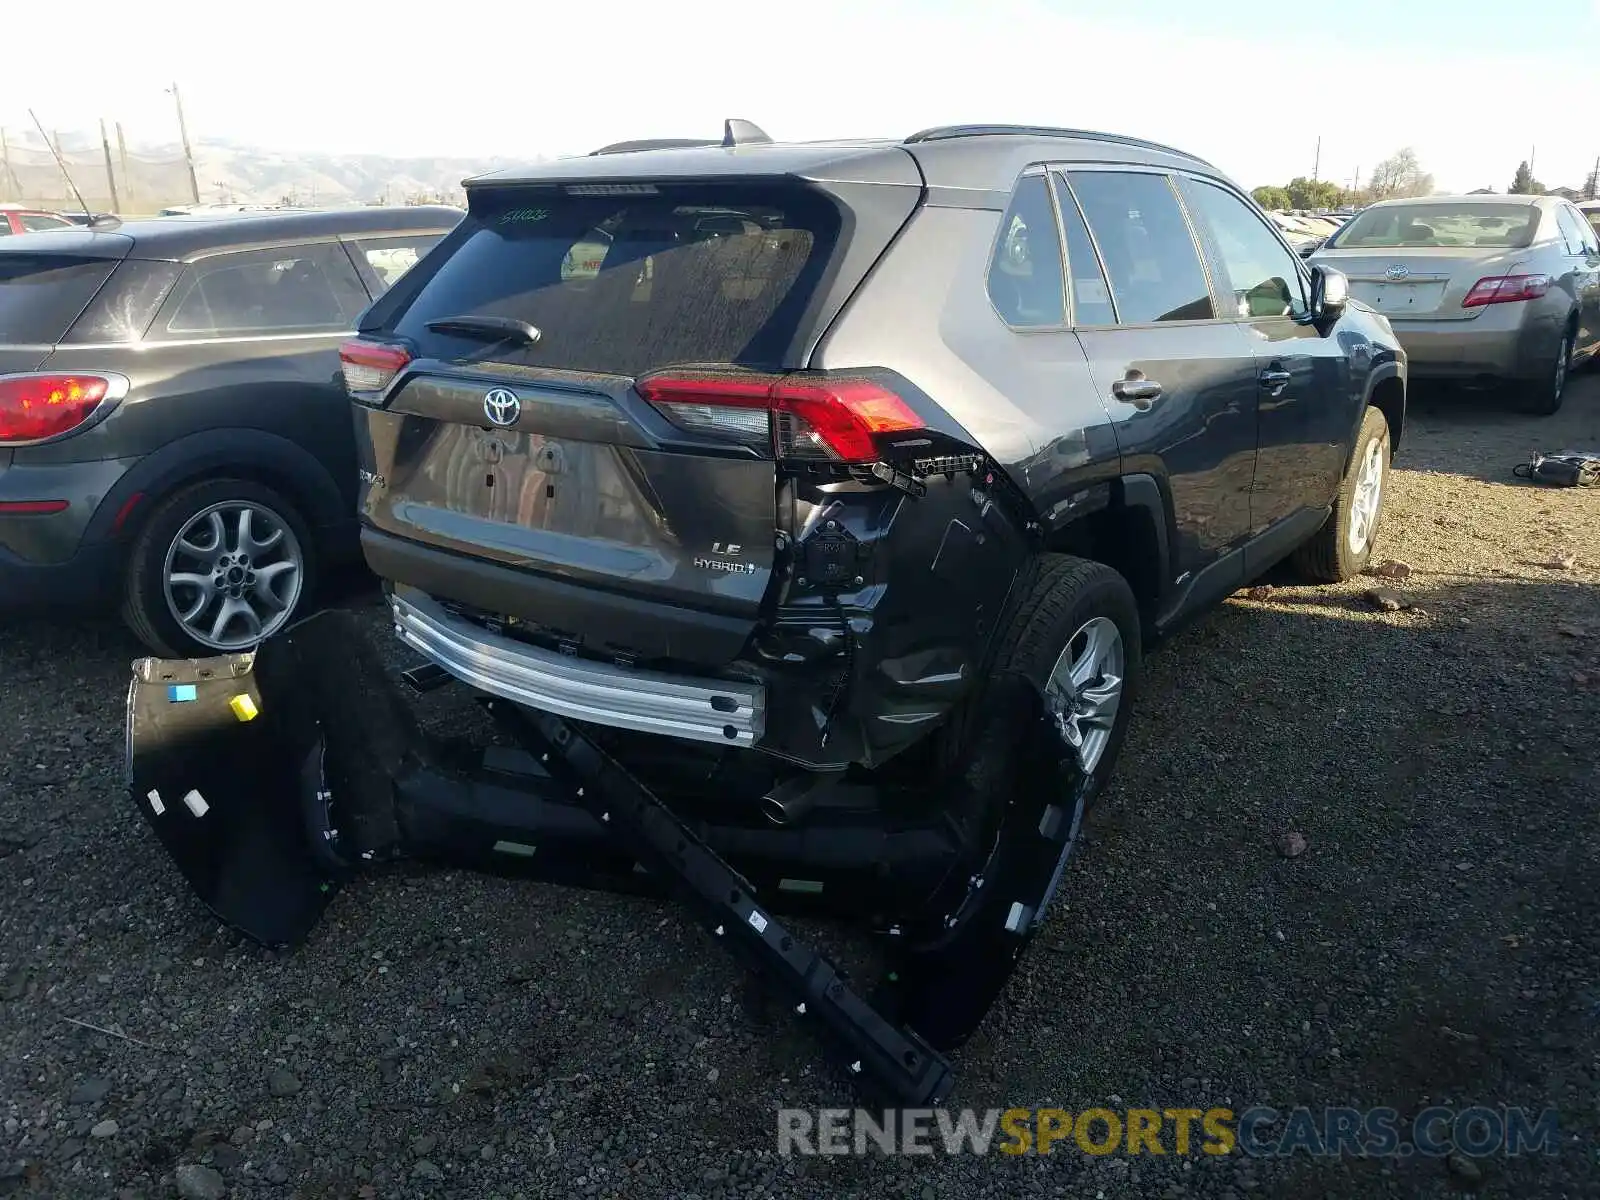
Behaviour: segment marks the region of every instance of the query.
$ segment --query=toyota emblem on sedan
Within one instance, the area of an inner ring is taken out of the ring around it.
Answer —
[[[1399,264],[1389,266],[1385,272],[1385,276],[1388,280],[1397,281],[1407,278],[1409,274],[1409,270],[1406,266]]]
[[[486,393],[483,404],[486,417],[491,424],[501,427],[507,427],[515,424],[520,415],[521,405],[519,397],[513,392],[507,389],[494,389]]]

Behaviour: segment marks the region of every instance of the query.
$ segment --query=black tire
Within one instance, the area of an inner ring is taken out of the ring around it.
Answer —
[[[1039,554],[1028,567],[1032,577],[1017,581],[1019,601],[1005,629],[1001,633],[993,668],[996,673],[1015,673],[1043,689],[1070,636],[1093,617],[1109,617],[1116,625],[1121,636],[1125,659],[1121,704],[1114,727],[1084,796],[1090,801],[1111,772],[1125,732],[1142,663],[1141,623],[1137,602],[1127,581],[1115,569],[1098,562],[1063,554]],[[968,755],[969,766],[988,766],[977,753]]]
[[[297,613],[307,613],[317,580],[318,553],[310,531],[294,504],[272,489],[248,479],[218,478],[187,485],[160,502],[134,539],[126,564],[122,618],[131,631],[154,654],[168,658],[209,657],[249,647],[214,647],[192,635],[177,618],[168,603],[166,588],[168,554],[187,525],[198,516],[221,505],[246,504],[270,516],[287,531],[298,563],[299,584],[284,615],[267,623],[267,636],[290,623]]]
[[[1142,667],[1140,615],[1133,592],[1122,575],[1100,563],[1058,554],[1043,554],[1028,565],[1000,639],[992,670],[953,732],[947,759],[952,771],[950,818],[966,830],[977,852],[916,924],[900,953],[897,997],[901,1017],[936,1048],[947,1051],[964,1043],[979,1026],[1030,943],[1074,847],[1081,820],[1114,767],[1129,722]],[[1059,658],[1077,643],[1077,634],[1098,617],[1111,622],[1119,636],[1123,661],[1120,702],[1092,771],[1086,773],[1039,698]]]
[[[1313,537],[1296,549],[1292,558],[1296,571],[1313,582],[1324,583],[1344,582],[1360,574],[1370,559],[1381,521],[1391,462],[1390,432],[1384,413],[1372,406],[1366,411],[1354,448],[1331,513],[1323,526]],[[1373,516],[1363,544],[1358,548],[1352,547],[1351,530],[1356,498],[1364,468],[1376,446],[1380,474],[1377,512]]]
[[[1561,342],[1554,357],[1544,372],[1537,379],[1517,385],[1515,396],[1519,409],[1529,415],[1540,416],[1552,416],[1561,409],[1571,373],[1571,361],[1575,340],[1574,330],[1569,326],[1563,333]]]

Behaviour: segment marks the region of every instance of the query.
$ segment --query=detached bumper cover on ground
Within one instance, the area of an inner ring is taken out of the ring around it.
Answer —
[[[1077,829],[1052,801],[1060,747],[1037,693],[1023,683],[995,689],[995,703],[1017,705],[1018,753],[1032,763],[1030,795],[1018,797],[977,871],[962,871],[936,826],[775,829],[684,820],[566,718],[494,698],[484,702],[517,745],[467,751],[427,737],[349,615],[327,612],[264,644],[256,654],[201,660],[138,660],[128,698],[128,770],[132,796],[185,877],[218,917],[255,941],[283,947],[304,939],[344,880],[361,868],[402,857],[425,858],[617,889],[653,889],[674,895],[831,1047],[841,1067],[868,1093],[897,1104],[932,1105],[947,1096],[953,1077],[939,1050],[961,1044],[980,1022],[1028,942]],[[814,907],[820,899],[855,916],[884,915],[894,969],[869,1004],[833,964],[800,942],[774,914],[788,902]],[[794,875],[808,881],[797,897],[784,886]]]

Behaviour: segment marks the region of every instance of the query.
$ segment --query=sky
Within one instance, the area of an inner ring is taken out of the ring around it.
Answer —
[[[1247,187],[1313,174],[1347,184],[1400,147],[1413,146],[1441,189],[1507,188],[1519,161],[1533,155],[1535,176],[1549,186],[1580,186],[1600,155],[1600,0],[1337,0],[1322,4],[1121,0],[1106,4],[1057,0],[807,0],[794,4],[613,0],[609,5],[543,3],[404,6],[333,0],[274,0],[266,5],[204,0],[146,10],[104,0],[76,0],[72,5],[10,5],[0,86],[0,125],[14,138],[32,127],[31,107],[48,130],[93,130],[100,119],[123,122],[131,144],[177,142],[171,84],[178,83],[192,138],[218,138],[281,151],[516,158],[584,152],[611,141],[653,136],[719,136],[724,117],[751,119],[777,139],[904,135],[928,125],[969,122],[1030,123],[1094,128],[1164,141],[1207,158]]]

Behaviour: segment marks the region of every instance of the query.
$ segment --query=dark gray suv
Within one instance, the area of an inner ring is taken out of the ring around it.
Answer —
[[[247,647],[282,626],[311,593],[319,567],[356,558],[354,448],[336,349],[362,311],[460,219],[454,209],[411,207],[162,218],[0,240],[0,606],[117,605],[141,639],[160,654],[208,654]]]
[[[1205,161],[1141,140],[1073,130],[974,126],[933,129],[899,140],[782,144],[734,122],[721,143],[607,152],[468,181],[468,217],[368,312],[342,358],[360,426],[362,543],[368,563],[387,584],[398,635],[435,665],[489,695],[580,723],[599,744],[745,867],[765,853],[775,877],[816,887],[850,868],[860,889],[894,880],[889,922],[932,987],[913,988],[911,1025],[939,1046],[970,1033],[1048,906],[1087,804],[1108,776],[1130,717],[1145,649],[1284,558],[1324,582],[1351,578],[1371,554],[1406,401],[1406,361],[1385,318],[1350,298],[1337,270],[1306,266],[1247,195]],[[1002,697],[1020,684],[1043,703],[1052,740],[1047,765],[1023,752],[1030,727]]]

